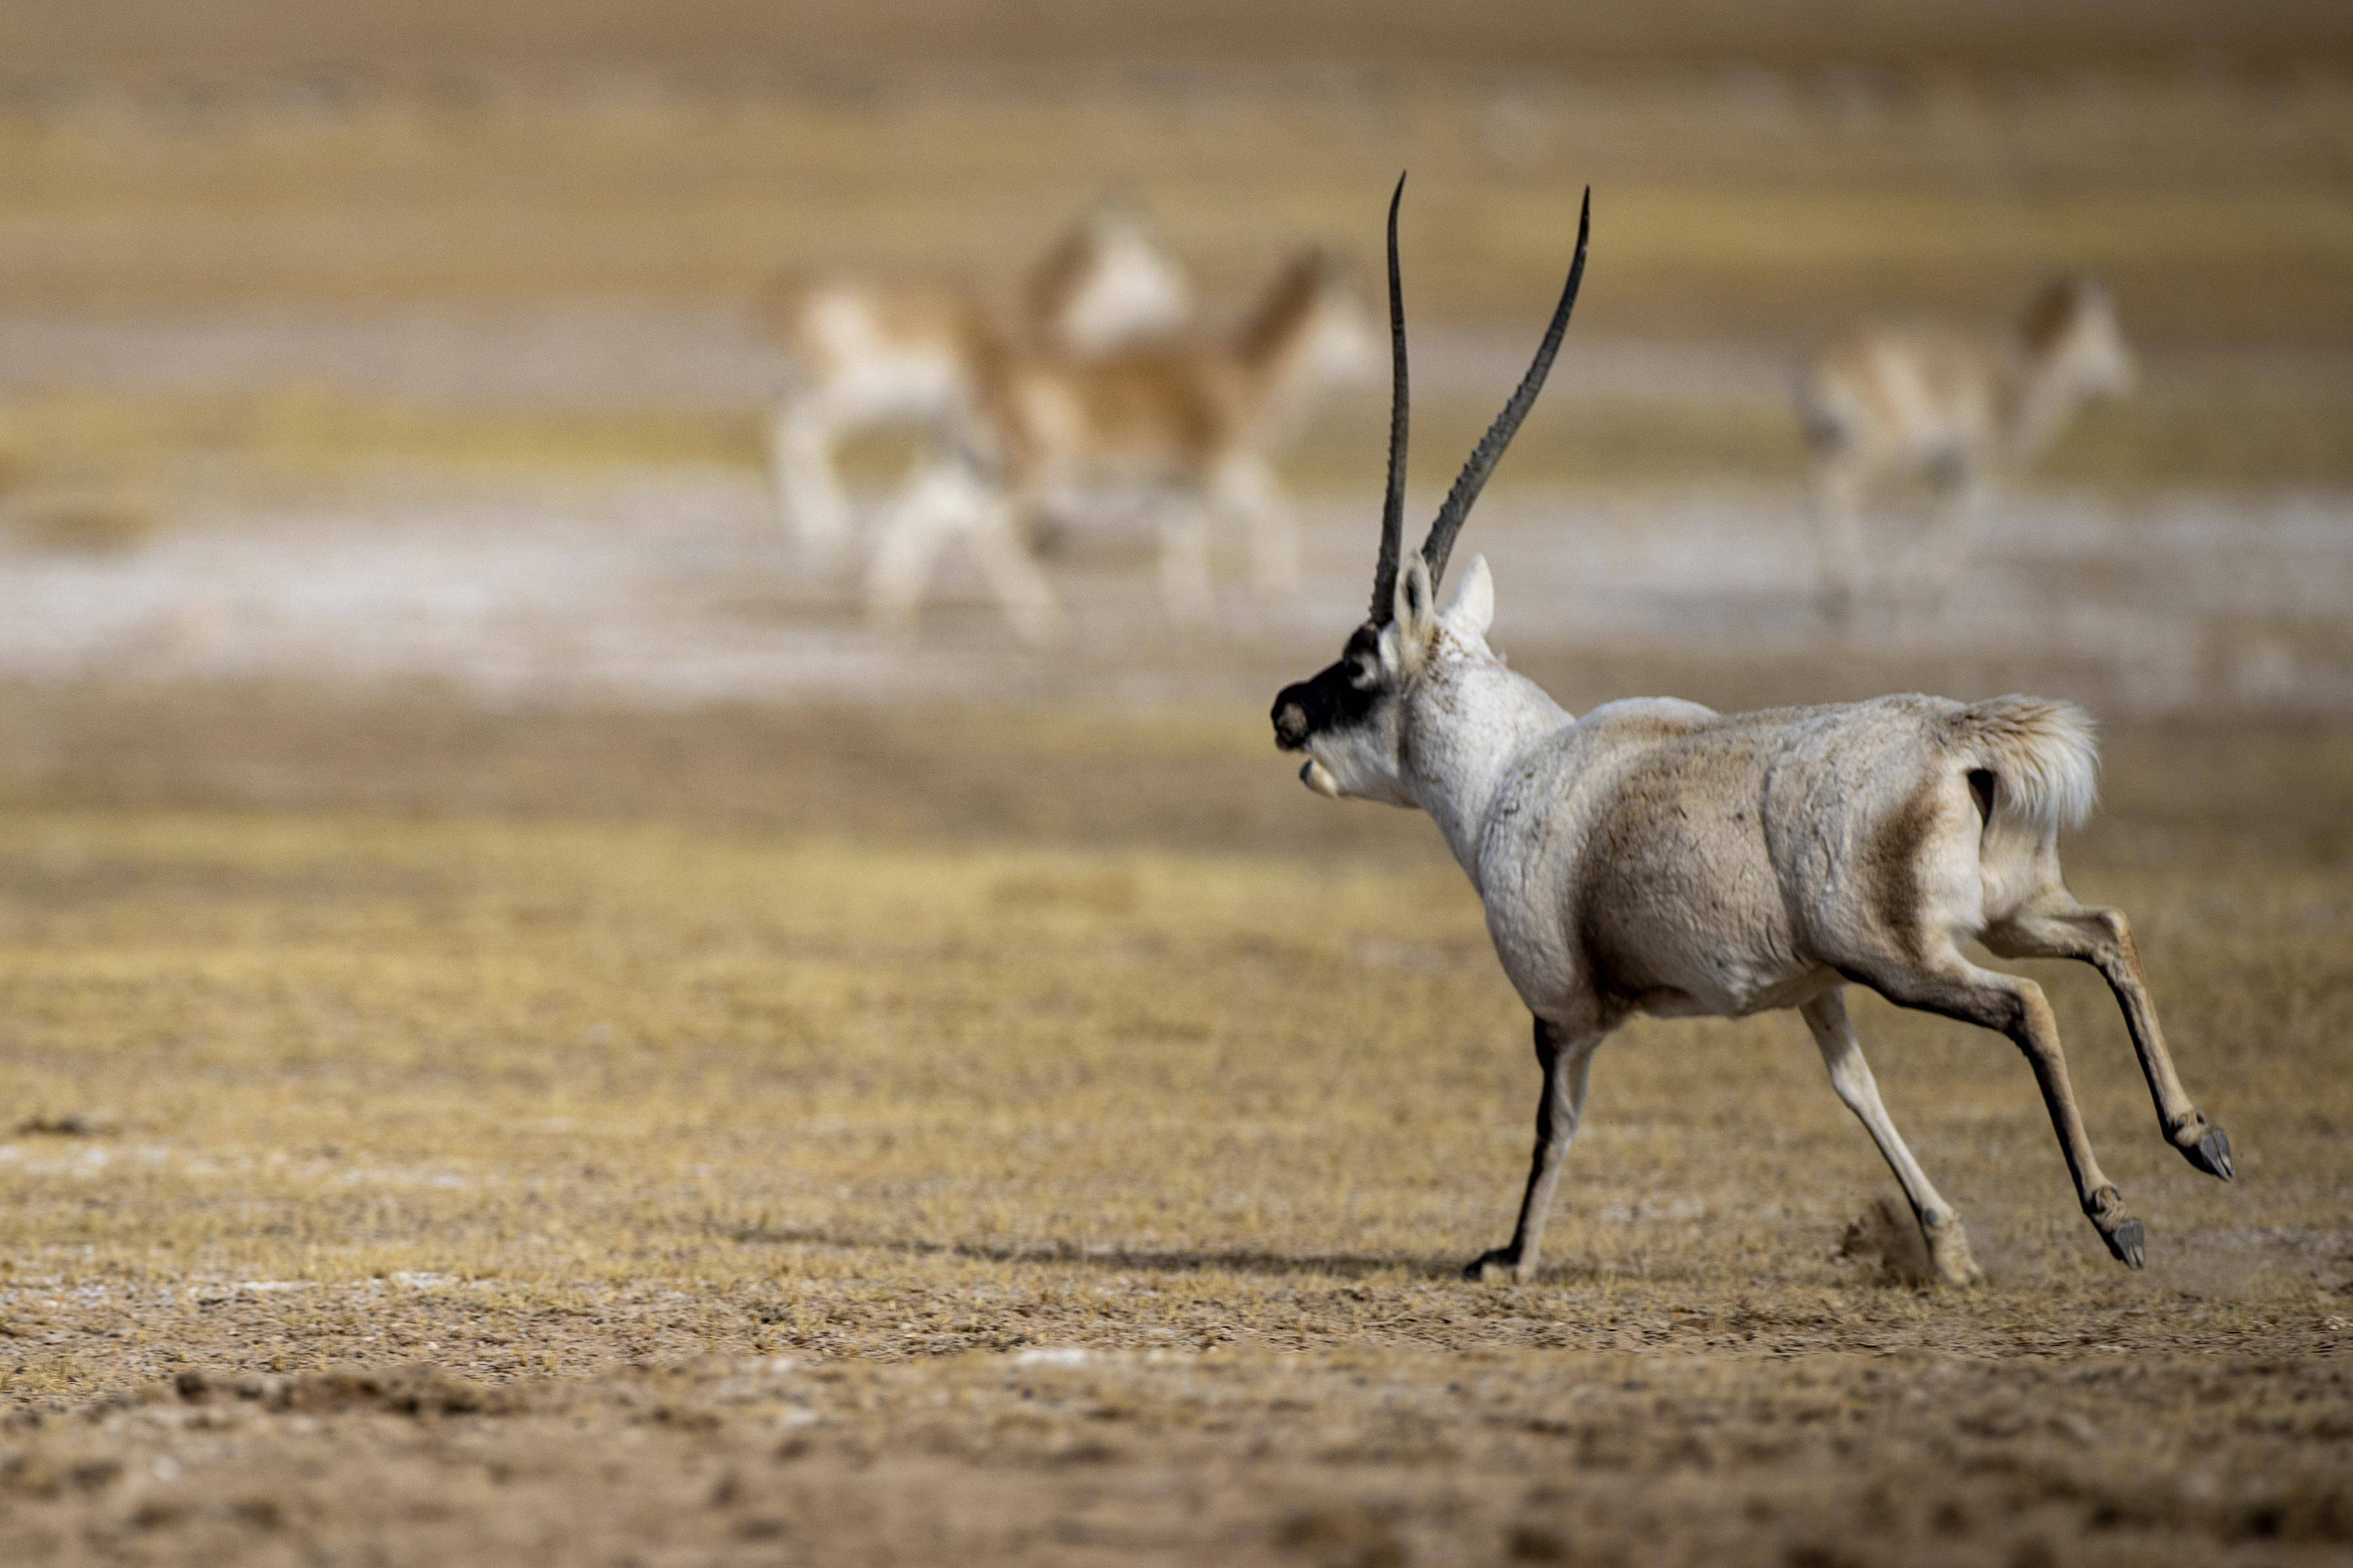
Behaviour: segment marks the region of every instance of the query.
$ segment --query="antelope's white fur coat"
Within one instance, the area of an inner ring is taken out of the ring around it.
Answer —
[[[2071,705],[2014,695],[1970,704],[1920,695],[1732,715],[1670,698],[1616,701],[1575,718],[1489,647],[1494,584],[1483,559],[1472,560],[1450,606],[1436,612],[1429,570],[1417,553],[1398,576],[1391,615],[1317,683],[1345,682],[1356,694],[1345,716],[1319,722],[1308,711],[1340,712],[1303,683],[1277,700],[1278,741],[1308,754],[1302,779],[1321,794],[1422,808],[1433,818],[1479,893],[1502,967],[1535,1019],[1546,1079],[1534,1168],[1514,1240],[1471,1266],[1474,1277],[1531,1272],[1554,1184],[1578,1118],[1594,1048],[1633,1013],[1734,1016],[1791,1007],[1804,1012],[1841,1097],[1868,1127],[1910,1198],[1940,1278],[1963,1284],[1979,1277],[1958,1219],[1919,1167],[1889,1119],[1842,1007],[1845,983],[2010,1034],[2033,1065],[2085,1212],[2119,1259],[2140,1266],[2144,1234],[2098,1166],[2073,1101],[2049,1007],[2033,982],[1977,966],[1961,951],[1973,939],[2003,954],[2075,957],[2101,967],[2126,1014],[2167,1139],[2199,1168],[2229,1177],[2229,1142],[2189,1101],[2167,1055],[2124,916],[2076,904],[2060,879],[2055,838],[2093,806],[2097,763],[2089,719]]]
[[[2146,1231],[2101,1170],[2071,1088],[2052,1007],[2032,980],[1977,965],[1963,950],[1973,938],[2000,956],[2072,957],[2099,969],[2124,1015],[2166,1140],[2195,1167],[2226,1181],[2234,1173],[2229,1138],[2190,1101],[2168,1053],[2130,928],[2122,911],[2078,904],[2060,876],[2056,835],[2091,808],[2097,768],[2088,720],[2074,707],[2017,695],[1968,704],[1918,695],[1730,716],[1673,699],[1611,702],[1577,720],[1491,650],[1494,584],[1483,560],[1473,560],[1443,613],[1434,591],[1476,498],[1544,385],[1577,295],[1588,251],[1590,192],[1563,292],[1529,368],[1456,478],[1419,552],[1403,554],[1403,512],[1409,402],[1398,239],[1402,176],[1390,200],[1388,236],[1393,384],[1388,471],[1371,611],[1331,666],[1278,693],[1271,715],[1277,747],[1307,755],[1300,777],[1317,793],[1421,807],[1434,818],[1479,893],[1503,967],[1535,1016],[1535,1050],[1544,1074],[1531,1166],[1512,1241],[1471,1263],[1472,1278],[1532,1274],[1562,1165],[1581,1119],[1593,1055],[1613,1028],[1637,1012],[1738,1016],[1780,1007],[1800,1011],[1840,1098],[1864,1125],[1908,1197],[1938,1279],[1958,1285],[1980,1277],[1959,1219],[1911,1153],[1888,1114],[1843,1005],[1845,984],[2006,1035],[2029,1061],[2084,1211],[2116,1258],[2142,1268]]]
[[[1488,647],[1493,581],[1482,556],[1472,561],[1451,606],[1434,618],[1421,605],[1428,577],[1417,561],[1399,583],[1398,612],[1382,637],[1382,664],[1403,677],[1395,721],[1309,751],[1340,794],[1421,807],[1435,820],[1480,895],[1504,969],[1533,1013],[1563,1021],[1624,1011],[1736,1016],[1796,1005],[1841,982],[1841,963],[1882,949],[1890,939],[1873,906],[1884,896],[1914,898],[1924,922],[1974,939],[2031,897],[2060,826],[2080,821],[2094,800],[2096,763],[2088,719],[2069,706],[2012,697],[1973,705],[1923,696],[1730,716],[1674,698],[1616,700],[1577,719]],[[1981,768],[2001,782],[1992,823],[1982,820],[1966,775]],[[1911,890],[1867,886],[1873,876],[1914,879]]]

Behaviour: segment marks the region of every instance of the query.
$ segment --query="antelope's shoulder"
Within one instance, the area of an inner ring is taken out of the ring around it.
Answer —
[[[1594,708],[1567,730],[1561,739],[1577,752],[1578,761],[1587,767],[1612,762],[1629,763],[1664,752],[1679,752],[1696,743],[1704,746],[1740,719],[1739,715],[1728,716],[1697,703],[1672,698],[1624,699]]]
[[[1509,769],[1491,807],[1486,837],[1489,850],[1509,850],[1510,840],[1558,837],[1596,803],[1612,795],[1630,770],[1722,724],[1725,716],[1696,703],[1672,699],[1629,699],[1605,704],[1556,729],[1525,750]]]
[[[1700,733],[1722,721],[1724,716],[1697,703],[1664,698],[1620,700],[1599,706],[1551,731],[1528,749],[1514,770],[1514,780],[1558,776],[1564,768],[1578,772],[1595,763]]]

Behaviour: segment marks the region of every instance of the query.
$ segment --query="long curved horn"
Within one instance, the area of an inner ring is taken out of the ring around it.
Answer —
[[[1441,581],[1454,542],[1472,507],[1540,391],[1559,346],[1576,300],[1586,263],[1590,223],[1590,186],[1586,189],[1575,255],[1561,297],[1534,359],[1506,405],[1481,439],[1448,493],[1421,548],[1434,586]]]
[[[1392,350],[1392,402],[1388,442],[1388,471],[1380,546],[1371,602],[1371,617],[1374,625],[1386,625],[1391,616],[1402,547],[1409,402],[1407,341],[1402,300],[1398,233],[1398,211],[1406,175],[1401,173],[1389,206],[1388,224],[1388,278]]]

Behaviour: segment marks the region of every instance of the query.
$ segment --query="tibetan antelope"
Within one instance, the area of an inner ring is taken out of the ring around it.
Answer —
[[[2056,280],[2038,297],[2010,340],[1992,343],[1939,324],[1865,329],[1825,344],[1805,365],[1798,388],[1798,412],[1811,458],[1814,512],[1824,608],[1835,619],[1843,619],[1862,585],[1865,565],[1881,553],[1863,535],[1862,510],[1874,488],[1888,480],[1926,477],[1941,495],[1937,514],[1915,556],[1928,586],[1941,594],[1965,562],[1998,480],[2031,464],[2086,400],[2129,394],[2137,373],[2107,289],[2086,278]]]
[[[1229,335],[1165,338],[1089,357],[1008,346],[983,363],[973,426],[961,448],[919,475],[884,518],[869,583],[869,609],[884,623],[906,622],[917,611],[934,560],[951,538],[968,540],[1019,634],[1035,641],[1051,634],[1060,611],[1025,542],[1029,523],[1045,513],[1071,518],[1111,500],[1139,499],[1152,510],[1160,537],[1162,597],[1173,620],[1194,625],[1209,618],[1208,525],[1215,517],[1239,523],[1250,546],[1253,576],[1261,589],[1286,590],[1298,577],[1294,521],[1272,470],[1271,454],[1290,436],[1319,394],[1371,368],[1377,341],[1351,267],[1334,254],[1311,250],[1293,259],[1254,310]]]
[[[1970,704],[1913,694],[1841,705],[1725,715],[1681,700],[1621,700],[1576,719],[1490,650],[1494,587],[1484,560],[1473,559],[1443,610],[1436,594],[1464,518],[1542,385],[1568,319],[1585,265],[1590,195],[1567,284],[1532,365],[1447,494],[1419,553],[1400,563],[1409,385],[1393,196],[1388,230],[1394,380],[1388,487],[1369,616],[1351,635],[1339,661],[1277,696],[1271,715],[1279,748],[1305,754],[1300,778],[1316,793],[1424,809],[1480,893],[1500,962],[1535,1018],[1535,1050],[1543,1073],[1531,1169],[1512,1240],[1469,1265],[1471,1278],[1530,1277],[1562,1163],[1579,1122],[1596,1047],[1632,1014],[1736,1016],[1794,1007],[1809,1025],[1836,1093],[1867,1128],[1908,1197],[1940,1278],[1957,1284],[1978,1279],[1960,1219],[1913,1158],[1884,1110],[1842,1001],[1845,984],[2005,1034],[2029,1058],[2084,1212],[2117,1259],[2141,1267],[2145,1233],[2096,1162],[2071,1090],[2052,1009],[2034,982],[1973,964],[1962,948],[1974,938],[2000,955],[2078,958],[2101,971],[2124,1013],[2167,1140],[2196,1167],[2226,1181],[2233,1173],[2229,1139],[2190,1102],[2168,1056],[2129,926],[2121,911],[2079,905],[2062,881],[2055,838],[2094,803],[2095,756],[2089,720],[2073,706],[2014,695]]]
[[[832,277],[779,280],[762,296],[758,308],[763,331],[786,353],[788,380],[768,430],[772,480],[788,525],[803,548],[820,557],[837,550],[849,534],[850,508],[834,462],[839,443],[860,431],[899,423],[943,429],[962,417],[975,394],[981,361],[997,351],[1001,331],[977,291],[948,283]],[[1193,303],[1185,273],[1159,245],[1141,215],[1124,205],[1102,204],[1040,259],[1023,287],[1018,337],[1078,356],[1181,329]]]

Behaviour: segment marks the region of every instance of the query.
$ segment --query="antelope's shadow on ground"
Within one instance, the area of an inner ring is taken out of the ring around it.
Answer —
[[[1430,1279],[1461,1280],[1462,1267],[1475,1249],[1465,1249],[1461,1257],[1357,1254],[1290,1254],[1253,1249],[1170,1250],[1086,1247],[1067,1244],[1031,1246],[855,1236],[816,1228],[745,1226],[727,1230],[728,1238],[740,1244],[880,1251],[905,1257],[936,1257],[1003,1264],[1056,1264],[1120,1272],[1195,1273],[1219,1271],[1293,1278],[1323,1276],[1352,1280],[1393,1272]]]

